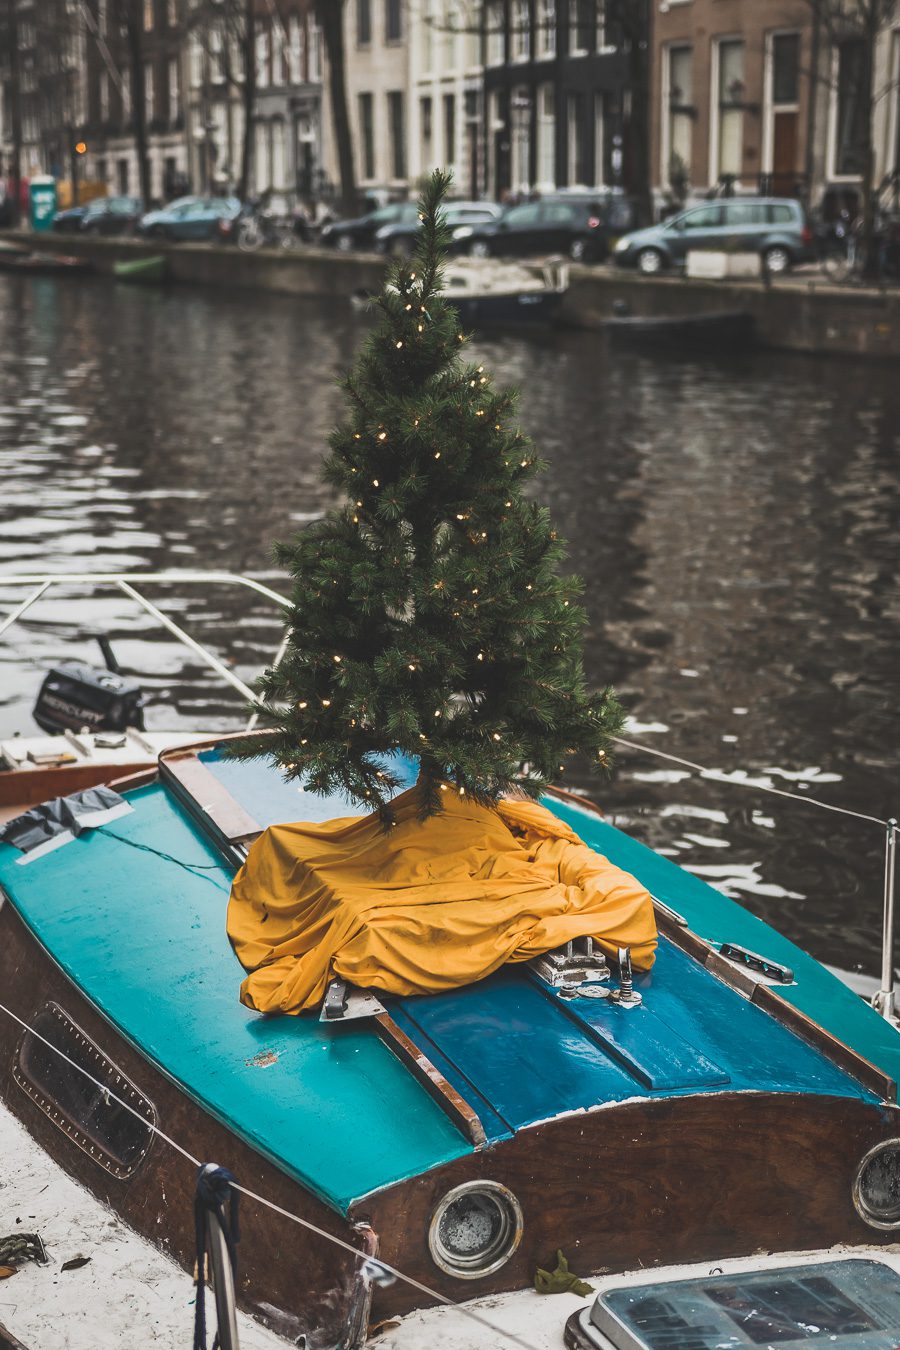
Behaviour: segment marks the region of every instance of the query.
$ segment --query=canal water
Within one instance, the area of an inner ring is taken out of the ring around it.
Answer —
[[[474,350],[501,382],[521,386],[521,422],[551,465],[537,487],[569,542],[571,568],[584,576],[590,623],[585,656],[592,681],[614,684],[632,716],[630,739],[717,770],[729,783],[702,780],[677,764],[622,750],[611,781],[573,774],[569,786],[590,791],[615,821],[747,905],[827,962],[873,974],[878,970],[883,842],[879,827],[759,792],[762,783],[885,818],[900,808],[897,762],[900,739],[900,379],[888,366],[772,354],[714,359],[613,352],[596,333],[479,336]],[[104,281],[0,277],[0,573],[184,568],[246,572],[279,588],[269,548],[326,510],[333,498],[318,476],[326,435],[342,404],[336,385],[366,330],[366,320],[342,304],[196,290],[142,290]],[[0,735],[36,730],[28,714],[46,666],[74,653],[97,662],[93,634],[110,634],[121,664],[140,672],[151,695],[147,726],[235,727],[241,705],[120,595],[108,590],[92,601],[75,591],[48,596],[0,643]],[[161,604],[249,680],[272,655],[280,637],[277,613],[245,593],[193,586],[161,597]],[[18,593],[0,585],[0,611],[7,612]]]

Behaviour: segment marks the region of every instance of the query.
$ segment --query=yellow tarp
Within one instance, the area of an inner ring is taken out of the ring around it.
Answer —
[[[524,961],[584,935],[593,936],[608,953],[628,944],[637,969],[648,969],[654,961],[656,929],[651,898],[636,880],[587,847],[569,827],[535,802],[504,800],[495,811],[448,791],[445,812],[421,823],[415,787],[394,802],[396,825],[386,833],[375,816],[344,818],[321,824],[301,823],[269,827],[252,845],[246,862],[235,877],[228,909],[228,934],[241,964],[250,972],[241,987],[241,1001],[263,1013],[296,1013],[319,1005],[332,972],[356,985],[404,995],[444,991],[481,979],[508,961]]]

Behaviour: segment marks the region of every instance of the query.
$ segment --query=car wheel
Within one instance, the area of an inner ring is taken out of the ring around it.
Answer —
[[[792,264],[792,258],[788,249],[782,246],[774,246],[764,251],[763,260],[765,268],[769,274],[774,275],[784,274],[790,271]]]
[[[490,245],[484,240],[475,240],[470,246],[469,250],[470,256],[478,258],[487,258],[491,256],[491,252]]]
[[[664,265],[663,256],[659,250],[654,248],[645,248],[638,254],[637,261],[638,270],[645,275],[654,275],[659,273]]]
[[[339,251],[346,253],[352,251],[353,247],[353,241],[351,236],[346,234],[341,234],[337,237],[336,246]]]
[[[569,254],[572,260],[577,261],[586,261],[588,256],[588,241],[583,238],[576,238],[571,241],[569,248]]]

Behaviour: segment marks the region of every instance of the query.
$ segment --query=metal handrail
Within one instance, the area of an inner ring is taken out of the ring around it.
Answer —
[[[259,704],[259,696],[236,676],[217,658],[153,603],[140,593],[132,583],[199,584],[232,584],[247,587],[282,606],[290,604],[288,598],[250,578],[228,572],[210,572],[174,571],[161,573],[95,573],[17,574],[0,577],[0,589],[9,586],[36,586],[35,590],[0,623],[0,637],[37,602],[50,587],[59,584],[105,584],[114,586],[140,606],[249,702]],[[286,649],[286,641],[282,642],[273,664],[278,665]],[[256,724],[257,714],[253,714],[247,728],[251,731]]]

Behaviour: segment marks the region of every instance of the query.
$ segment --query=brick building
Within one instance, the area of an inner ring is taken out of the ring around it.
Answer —
[[[652,32],[653,66],[651,85],[651,179],[658,197],[681,197],[689,190],[700,194],[718,186],[733,184],[735,191],[763,191],[777,196],[806,192],[813,170],[818,98],[811,98],[812,72],[823,59],[814,35],[810,6],[798,0],[655,0]]]

